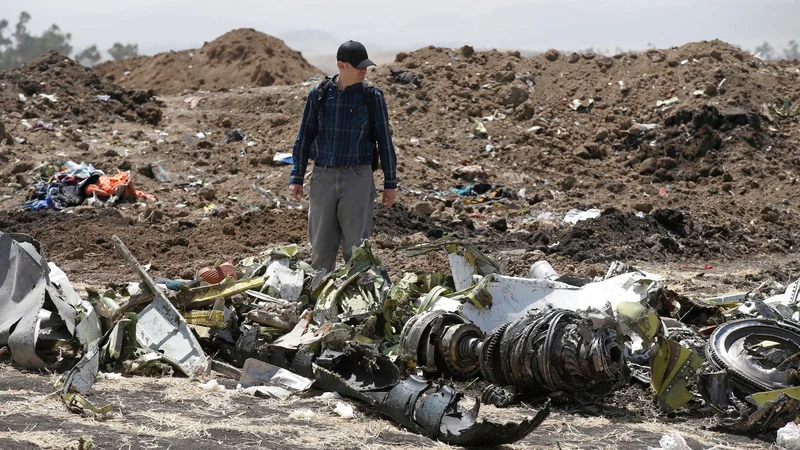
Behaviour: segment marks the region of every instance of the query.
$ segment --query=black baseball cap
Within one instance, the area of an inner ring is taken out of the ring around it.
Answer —
[[[369,59],[366,48],[360,42],[349,40],[340,46],[337,52],[337,61],[346,62],[358,69],[362,69],[376,64]]]

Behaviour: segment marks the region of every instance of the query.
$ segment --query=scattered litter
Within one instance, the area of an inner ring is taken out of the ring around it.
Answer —
[[[800,427],[794,422],[790,422],[777,431],[776,445],[777,445],[788,450],[800,450]]]
[[[222,144],[226,144],[232,142],[243,141],[247,136],[239,129],[231,130],[222,141]]]
[[[222,385],[218,383],[216,379],[212,379],[204,383],[200,383],[200,388],[208,392],[225,392],[226,388]]]
[[[191,109],[194,109],[202,99],[202,97],[198,96],[191,96],[184,99],[184,102],[189,103]]]
[[[292,157],[292,153],[284,152],[277,152],[273,157],[273,164],[291,165],[293,162]]]
[[[663,435],[659,442],[660,448],[648,447],[648,450],[692,450],[687,444],[685,440],[678,431],[674,431],[667,434]]]
[[[680,102],[679,101],[678,97],[672,97],[666,100],[658,100],[656,103],[656,107],[666,106],[674,104],[678,102]]]
[[[595,102],[596,101],[592,98],[585,101],[581,101],[580,99],[575,99],[568,105],[572,110],[580,112],[586,112],[590,111]]]
[[[317,399],[328,400],[342,399],[343,398],[339,393],[335,392],[326,392],[316,397]]]
[[[474,127],[473,132],[474,136],[484,138],[488,136],[487,130],[482,122],[477,122]]]
[[[334,408],[334,412],[344,419],[351,419],[355,418],[355,415],[353,407],[347,404],[340,402],[338,402]]]
[[[294,410],[289,416],[290,419],[297,419],[310,420],[315,419],[316,413],[309,409],[303,409],[299,410]]]
[[[574,225],[580,221],[593,219],[598,217],[602,214],[602,210],[596,209],[592,209],[585,211],[575,209],[568,211],[563,220],[566,223]]]

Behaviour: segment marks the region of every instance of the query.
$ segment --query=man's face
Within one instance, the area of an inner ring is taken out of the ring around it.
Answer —
[[[339,64],[341,64],[344,66],[343,70],[345,75],[347,78],[359,81],[364,81],[367,73],[367,68],[358,69],[349,63],[343,62]]]

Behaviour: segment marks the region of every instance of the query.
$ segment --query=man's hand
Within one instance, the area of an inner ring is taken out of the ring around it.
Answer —
[[[393,204],[395,200],[396,196],[396,189],[384,189],[383,194],[382,202],[388,210]]]
[[[299,184],[290,184],[289,189],[295,200],[300,201],[302,200],[303,196],[303,186]]]

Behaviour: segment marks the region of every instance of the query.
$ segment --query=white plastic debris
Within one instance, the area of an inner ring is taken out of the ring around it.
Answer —
[[[105,373],[107,372],[100,372],[97,377],[98,379],[115,380],[121,380],[124,378],[122,374],[118,373],[111,372]]]
[[[200,384],[200,388],[208,392],[225,392],[226,388],[218,383],[216,379],[212,379],[207,382]]]
[[[342,397],[339,393],[335,392],[326,392],[321,395],[315,398],[325,400],[343,399],[342,398]]]
[[[684,438],[676,431],[671,432],[671,433],[663,435],[659,442],[661,447],[657,448],[653,447],[648,447],[648,450],[692,450],[687,444]]]
[[[205,133],[201,132],[198,132],[196,135],[197,138],[200,139],[204,139],[206,137]]]
[[[791,422],[777,431],[777,435],[776,444],[779,446],[788,450],[800,450],[800,426],[793,422]]]
[[[341,402],[338,402],[334,408],[334,412],[340,416],[345,419],[351,419],[355,418],[354,410],[352,406]]]
[[[57,98],[55,94],[38,94],[38,96],[46,99],[50,101],[51,102],[55,103],[58,101]]]
[[[315,417],[315,413],[312,410],[308,409],[300,409],[302,410],[297,410],[291,413],[289,416],[290,419],[312,419]]]
[[[602,210],[598,209],[592,209],[585,211],[573,209],[566,214],[564,218],[564,222],[573,225],[580,221],[592,219],[599,217],[602,213]]]
[[[17,95],[19,95],[19,101],[24,103],[27,102],[27,99],[25,95],[21,93]]]

